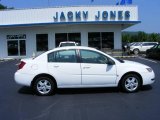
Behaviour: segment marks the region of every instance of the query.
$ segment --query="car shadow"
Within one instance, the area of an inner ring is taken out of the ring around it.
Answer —
[[[109,93],[116,93],[123,92],[117,87],[110,87],[106,88],[60,88],[56,90],[56,94],[64,95],[62,94],[66,95],[69,94],[67,95],[74,94],[94,94]],[[25,87],[20,88],[18,92],[18,93],[22,94],[35,95],[35,94],[32,88],[31,87],[27,87],[23,86]],[[152,89],[152,86],[150,85],[145,85],[147,86],[143,86],[139,92],[144,91],[148,91]]]
[[[22,94],[35,95],[35,94],[32,88],[30,87],[22,86],[24,87],[21,87],[18,91],[18,93]]]
[[[154,88],[150,85],[145,85],[144,87],[143,85],[140,91],[148,91],[153,89]]]
[[[117,88],[111,88],[113,87],[109,88],[65,88],[57,89],[57,92],[55,93],[60,94],[90,94],[105,93],[117,93],[121,91]]]
[[[59,88],[57,89],[55,94],[88,94],[103,93],[117,93],[121,91],[117,88]],[[18,91],[18,93],[22,94],[35,95],[35,94],[32,88],[30,87],[29,87],[23,86],[25,87],[21,87]]]

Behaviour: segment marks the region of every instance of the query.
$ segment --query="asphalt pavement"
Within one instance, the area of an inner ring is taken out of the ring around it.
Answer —
[[[0,106],[0,120],[160,120],[160,102],[159,104],[160,98],[160,61],[149,60],[139,57],[141,58],[135,57],[137,58],[127,58],[130,60],[139,62],[151,66],[155,72],[156,76],[156,82],[152,85],[143,87],[139,92],[130,94],[121,92],[118,88],[105,88],[83,89],[59,89],[55,95],[51,96],[42,97],[34,95],[32,89],[23,86],[17,85],[14,81],[14,74],[17,68],[16,63],[17,65],[18,61],[14,61],[0,62]]]

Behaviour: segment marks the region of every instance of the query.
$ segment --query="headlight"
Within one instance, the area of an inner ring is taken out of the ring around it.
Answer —
[[[146,68],[148,72],[152,72],[153,71],[152,68]]]

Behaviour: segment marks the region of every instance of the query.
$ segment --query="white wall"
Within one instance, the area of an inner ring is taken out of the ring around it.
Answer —
[[[80,32],[81,34],[81,45],[84,46],[88,46],[88,32],[114,32],[114,49],[121,49],[121,25],[104,25],[106,24],[100,25],[93,25],[89,24],[91,25],[64,25],[50,26],[32,27],[22,27],[16,28],[12,27],[10,28],[6,28],[0,29],[0,58],[6,58],[8,53],[7,50],[7,40],[6,35],[27,34],[26,35],[26,57],[31,57],[34,51],[35,53],[36,51],[36,34],[48,34],[48,39],[49,39],[48,43],[49,45],[49,49],[53,49],[55,46],[55,33],[69,33]]]
[[[96,6],[75,6],[61,7],[49,8],[31,9],[22,9],[18,10],[14,9],[12,10],[8,10],[0,11],[0,26],[7,25],[14,25],[29,24],[48,23],[53,23],[58,24],[55,22],[62,22],[60,18],[61,13],[63,12],[66,19],[64,22],[71,22],[68,18],[68,12],[72,12],[73,14],[73,18],[72,22],[77,22],[76,16],[76,12],[81,12],[81,20],[77,21],[80,22],[87,22],[87,21],[91,22],[97,21],[95,18],[96,15],[97,17],[98,11],[101,13],[100,18],[98,21],[138,21],[138,7],[136,6],[115,6],[117,5],[111,6],[104,5],[98,6],[98,5]],[[114,20],[110,19],[110,11],[115,11],[116,13],[116,19]],[[108,12],[108,18],[107,20],[103,20],[102,17],[103,10]],[[125,14],[125,11],[129,11],[130,12],[130,16],[129,20],[127,20],[124,18]],[[118,19],[118,11],[122,11],[122,16],[123,16],[121,20]],[[83,14],[82,16],[84,10],[84,12],[88,11],[88,15],[87,19],[84,19]],[[54,21],[54,17],[55,17],[58,12],[58,21]]]

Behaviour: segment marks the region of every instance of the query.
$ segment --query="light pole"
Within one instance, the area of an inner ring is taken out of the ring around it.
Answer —
[[[48,6],[50,6],[50,1],[48,0]]]

